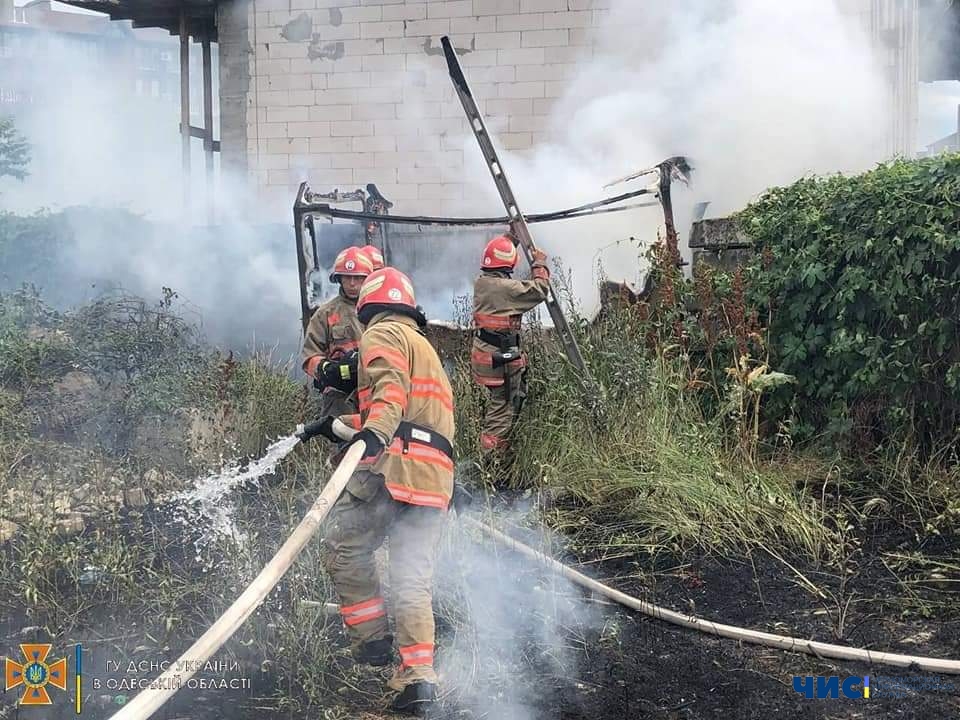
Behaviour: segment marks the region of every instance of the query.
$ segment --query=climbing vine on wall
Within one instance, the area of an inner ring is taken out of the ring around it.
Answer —
[[[769,346],[774,365],[798,379],[794,409],[801,434],[828,433],[853,437],[869,443],[892,437],[909,437],[934,451],[956,441],[960,406],[960,155],[948,155],[916,161],[895,161],[855,177],[808,178],[787,187],[770,190],[740,214],[740,220],[759,247],[746,272],[750,304],[769,320]]]

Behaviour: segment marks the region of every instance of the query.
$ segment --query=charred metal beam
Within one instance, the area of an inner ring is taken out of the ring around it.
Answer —
[[[190,39],[184,5],[181,2],[179,19],[180,35],[180,79],[181,139],[183,182],[183,206],[185,214],[190,208],[190,168],[191,164],[190,151],[191,126],[190,121],[190,79],[189,46]]]

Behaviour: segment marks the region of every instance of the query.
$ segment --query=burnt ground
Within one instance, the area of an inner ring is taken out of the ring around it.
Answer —
[[[960,717],[960,689],[907,691],[905,698],[807,699],[793,690],[793,675],[850,675],[930,677],[930,673],[890,667],[836,662],[707,636],[650,619],[593,598],[527,562],[485,545],[471,553],[465,544],[453,553],[458,570],[445,569],[444,590],[437,595],[439,666],[444,682],[444,699],[429,715],[440,720],[623,720],[630,718],[677,720],[788,718],[815,719],[898,718],[921,720]],[[584,564],[586,572],[626,592],[676,610],[744,627],[873,649],[945,658],[960,657],[960,621],[950,594],[929,587],[905,600],[902,582],[880,560],[883,545],[898,548],[901,539],[892,537],[860,558],[841,591],[837,577],[809,568],[803,574],[817,585],[845,599],[844,638],[837,640],[837,603],[814,597],[784,564],[760,553],[742,562],[707,557],[681,563],[669,557],[648,558],[626,557]],[[251,686],[246,691],[183,690],[154,717],[175,720],[279,718],[385,718],[382,684],[387,674],[352,666],[341,636],[335,631],[336,655],[324,676],[326,700],[306,710],[284,700],[301,692],[295,678],[278,677],[255,651],[240,642],[241,630],[225,657],[239,663]],[[5,651],[20,642],[51,641],[62,656],[77,641],[86,647],[84,718],[108,718],[137,692],[92,690],[93,681],[106,679],[105,657],[148,661],[176,657],[193,638],[165,638],[163,618],[126,616],[121,609],[106,602],[91,606],[81,621],[52,634],[23,614],[0,619],[0,640]],[[46,710],[17,709],[9,693],[0,700],[0,718],[76,718],[67,699]],[[947,557],[957,552],[953,539],[924,548]],[[181,562],[189,563],[187,537]],[[283,610],[274,593],[271,610]],[[224,607],[222,599],[211,599],[211,607]],[[122,679],[125,669],[111,674]],[[216,680],[218,673],[201,673]]]
[[[927,676],[931,674],[890,667],[836,662],[698,634],[612,607],[607,608],[621,628],[615,643],[598,637],[596,652],[581,663],[578,678],[554,678],[554,700],[544,703],[532,717],[561,719],[642,717],[662,719],[751,718],[948,718],[960,716],[960,677],[953,692],[920,692],[901,699],[829,699],[809,700],[792,690],[793,675],[895,675]],[[695,569],[688,568],[659,582],[654,592],[629,579],[611,582],[620,589],[673,609],[740,626],[879,650],[956,659],[960,645],[960,624],[886,617],[853,617],[861,623],[849,639],[837,642],[815,604],[771,563],[762,569],[711,561]]]
[[[749,718],[906,718],[927,719],[960,717],[960,676],[938,675],[946,689],[901,688],[900,698],[876,697],[880,676],[930,679],[934,673],[895,667],[836,661],[708,636],[652,619],[595,598],[522,564],[494,568],[493,577],[484,577],[483,568],[471,567],[473,591],[492,583],[518,620],[513,642],[524,650],[508,654],[507,667],[478,683],[472,694],[461,687],[434,717],[503,720],[581,720]],[[622,557],[611,561],[586,560],[583,571],[627,593],[674,610],[742,627],[878,651],[960,660],[960,605],[949,584],[927,584],[906,568],[893,572],[890,555],[918,549],[954,564],[960,544],[955,536],[918,541],[910,532],[877,527],[865,534],[864,550],[852,558],[843,582],[837,574],[795,563],[795,571],[761,551],[740,562],[713,558]],[[873,699],[807,699],[793,689],[793,676],[872,676]],[[547,613],[534,609],[551,593],[567,597],[567,605]],[[513,534],[537,547],[536,538],[516,530]],[[474,623],[485,628],[485,618],[475,613]],[[805,585],[809,581],[821,591],[817,596]],[[495,656],[506,644],[493,642]],[[509,579],[497,570],[513,572]]]

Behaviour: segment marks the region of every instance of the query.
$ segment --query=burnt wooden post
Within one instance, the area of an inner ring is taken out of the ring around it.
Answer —
[[[659,194],[664,216],[666,235],[666,241],[668,256],[673,264],[680,265],[680,258],[677,233],[674,220],[671,195],[671,187],[673,167],[670,163],[662,163],[659,169]]]
[[[209,34],[205,34],[202,41],[203,67],[204,140],[207,192],[207,208],[208,224],[213,225],[215,218],[214,181],[214,140],[213,117],[212,68],[212,59],[211,42]]]

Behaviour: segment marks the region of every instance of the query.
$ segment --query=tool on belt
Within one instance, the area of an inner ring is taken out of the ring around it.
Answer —
[[[520,335],[515,333],[503,333],[482,329],[476,329],[476,337],[488,344],[495,346],[497,350],[492,353],[492,367],[497,368],[522,359],[522,353],[520,349]]]

